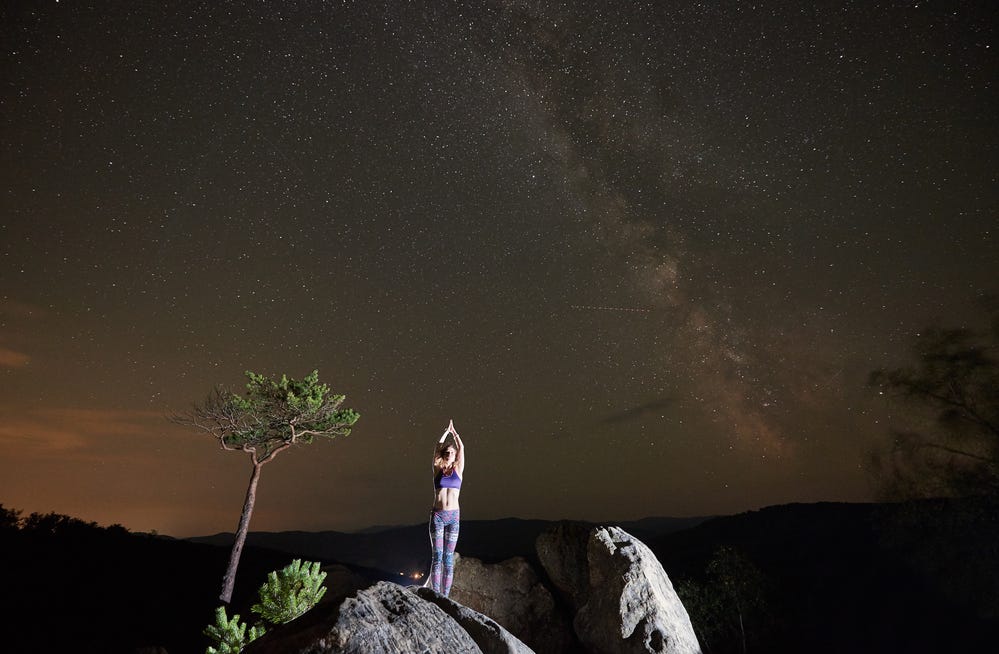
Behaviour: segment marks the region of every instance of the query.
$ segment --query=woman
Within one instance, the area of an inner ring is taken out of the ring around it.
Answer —
[[[454,553],[459,533],[459,497],[465,462],[465,450],[461,439],[450,420],[448,427],[435,446],[433,462],[435,497],[429,527],[433,553],[431,573],[431,588],[446,597],[450,594],[453,577]],[[453,434],[453,442],[448,440],[449,434]]]

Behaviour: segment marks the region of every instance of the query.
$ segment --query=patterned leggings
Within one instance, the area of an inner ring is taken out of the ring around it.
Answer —
[[[447,597],[450,592],[453,580],[454,562],[454,553],[459,534],[459,510],[436,510],[432,512],[429,528],[433,555],[431,573],[431,582],[433,590]]]

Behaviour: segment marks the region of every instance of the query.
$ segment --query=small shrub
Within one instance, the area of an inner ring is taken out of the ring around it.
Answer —
[[[327,590],[322,584],[327,574],[320,571],[319,563],[315,562],[302,564],[301,560],[297,559],[281,570],[269,573],[267,581],[259,590],[259,602],[250,609],[271,624],[283,624],[291,621],[308,611],[318,603]]]
[[[230,621],[227,617],[225,607],[221,606],[216,609],[216,624],[205,627],[204,634],[210,637],[215,642],[215,646],[209,646],[205,654],[238,654],[250,642],[264,634],[265,628],[261,625],[256,625],[250,628],[247,634],[247,624],[240,622],[239,614],[235,614]]]

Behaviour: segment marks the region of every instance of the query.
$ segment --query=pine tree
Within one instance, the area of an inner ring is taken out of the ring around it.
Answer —
[[[341,408],[345,396],[331,393],[328,386],[319,382],[317,370],[301,380],[287,378],[273,379],[248,371],[245,397],[220,388],[189,412],[173,416],[174,422],[208,433],[216,439],[224,450],[246,452],[251,459],[252,471],[228,566],[224,577],[220,599],[227,604],[231,601],[236,572],[256,498],[256,491],[262,467],[291,446],[312,443],[317,436],[330,439],[348,435],[360,416],[354,410]]]
[[[233,615],[231,620],[227,618],[225,606],[219,606],[216,610],[216,623],[205,628],[204,633],[215,641],[216,645],[207,647],[206,654],[238,654],[248,644],[265,633],[265,628],[261,625],[256,625],[250,628],[247,634],[247,623],[242,623],[238,614]]]
[[[292,621],[316,605],[326,592],[323,582],[326,577],[326,572],[321,572],[319,562],[303,563],[297,559],[280,571],[269,573],[267,581],[259,590],[259,602],[250,609],[272,624],[282,624]]]

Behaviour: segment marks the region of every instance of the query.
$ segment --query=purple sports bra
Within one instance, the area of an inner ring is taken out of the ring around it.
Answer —
[[[452,473],[447,475],[443,475],[443,469],[435,475],[434,482],[435,489],[447,488],[454,489],[461,489],[462,480],[456,471],[452,471]]]

